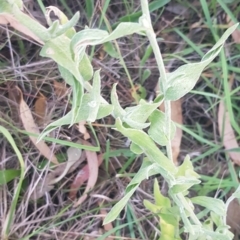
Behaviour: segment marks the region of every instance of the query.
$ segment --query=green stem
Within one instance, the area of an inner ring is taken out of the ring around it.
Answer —
[[[159,86],[164,95],[167,89],[167,77],[163,60],[160,49],[157,42],[155,33],[154,32],[151,22],[150,14],[148,6],[148,1],[146,0],[141,0],[141,5],[143,14],[142,23],[146,28],[146,33],[152,47],[158,67],[159,71],[160,71],[161,81],[159,81]],[[165,119],[166,135],[169,140],[166,147],[167,149],[167,155],[170,160],[173,161],[172,156],[172,150],[171,145],[170,134],[171,112],[171,108],[170,101],[164,101],[165,111]]]

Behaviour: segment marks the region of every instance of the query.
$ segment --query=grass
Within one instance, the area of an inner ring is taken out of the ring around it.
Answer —
[[[11,239],[83,239],[87,236],[95,236],[95,239],[105,239],[113,233],[118,239],[159,239],[158,219],[143,207],[143,199],[153,200],[152,195],[153,178],[145,180],[118,219],[114,222],[112,230],[105,232],[102,226],[101,208],[110,209],[113,204],[123,197],[124,189],[141,165],[142,157],[132,153],[127,146],[127,140],[108,126],[115,124],[110,116],[98,122],[99,125],[87,128],[91,132],[93,147],[79,145],[74,142],[81,137],[76,125],[69,128],[65,126],[56,130],[52,136],[44,138],[56,153],[65,155],[67,147],[81,147],[85,149],[104,153],[104,161],[101,167],[101,177],[88,198],[80,208],[73,209],[67,195],[71,183],[80,167],[63,179],[54,189],[36,202],[30,200],[29,193],[34,187],[34,177],[46,172],[40,172],[37,166],[44,160],[28,139],[29,133],[23,130],[20,120],[14,117],[17,104],[9,96],[8,82],[21,87],[26,101],[34,112],[34,104],[39,92],[47,94],[50,113],[45,124],[49,124],[54,119],[59,118],[72,107],[67,98],[59,99],[54,91],[53,80],[61,80],[55,64],[38,56],[39,48],[10,32],[9,39],[1,45],[0,121],[11,143],[5,139],[1,139],[0,169],[21,169],[21,177],[0,186],[1,198],[5,204],[0,213],[1,218],[6,220],[0,222],[0,231]],[[225,48],[217,59],[212,63],[201,77],[194,90],[184,97],[182,105],[183,111],[183,125],[179,126],[184,131],[179,158],[180,163],[188,153],[195,167],[202,177],[203,185],[197,185],[191,190],[204,195],[214,196],[221,190],[218,197],[224,199],[233,189],[238,187],[238,170],[229,159],[217,129],[217,114],[219,101],[224,98],[235,133],[239,136],[239,99],[238,92],[239,88],[238,47],[229,40]],[[188,1],[180,0],[172,3],[173,7],[183,7],[187,13],[180,20],[169,5],[162,6],[160,1],[153,1],[151,9],[155,32],[158,38],[165,38],[158,41],[164,56],[165,64],[171,72],[184,62],[193,62],[200,59],[222,34],[222,28],[216,29],[216,23],[223,27],[227,25],[219,16],[227,13],[234,21],[239,14],[239,9],[234,2],[227,5],[224,1],[200,1],[198,6],[190,6]],[[118,81],[120,103],[124,107],[134,105],[141,95],[135,88],[140,84],[146,91],[146,99],[151,99],[159,76],[156,62],[150,50],[146,51],[148,44],[144,37],[133,35],[113,42],[113,46],[118,54],[119,58],[113,58],[99,46],[87,49],[92,55],[95,71],[101,63],[102,73],[102,92],[105,98],[109,99],[112,85]],[[116,23],[130,19],[134,21],[140,10],[139,5],[134,1],[105,1],[103,6],[97,1],[87,1],[83,4],[78,0],[74,5],[61,0],[58,6],[70,17],[81,7],[81,23],[77,25],[82,30],[85,24],[111,31],[116,27]],[[44,10],[45,2],[39,0],[32,5],[40,16]],[[228,84],[230,73],[235,73],[234,88],[230,90]],[[142,82],[142,74],[146,69],[150,70],[150,76]],[[7,208],[11,209],[9,218],[5,217]],[[190,28],[195,23],[201,23],[197,28]],[[47,5],[55,4],[55,1],[48,0]],[[20,164],[14,157],[16,150]],[[162,177],[158,177],[160,184],[164,184]],[[98,202],[105,200],[100,208]],[[183,239],[187,239],[186,235],[182,234]],[[188,19],[188,15],[196,17]],[[97,53],[104,56],[98,58]],[[10,57],[9,50],[13,57]]]

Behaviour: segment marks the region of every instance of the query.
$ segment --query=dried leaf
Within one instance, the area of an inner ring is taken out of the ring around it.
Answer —
[[[231,125],[230,117],[228,112],[226,108],[225,110],[224,100],[222,100],[219,105],[218,114],[218,122],[219,132],[223,139],[223,144],[226,150],[229,150],[239,148],[235,135],[234,131]],[[240,152],[229,151],[228,153],[230,157],[235,164],[240,165]],[[231,89],[233,78],[231,78],[229,82],[229,89]]]
[[[83,134],[84,141],[85,140],[90,139],[90,136],[85,126],[86,122],[87,121],[80,121],[78,124],[78,131]]]
[[[176,164],[174,165],[178,165],[178,161],[177,159],[180,152],[180,148],[182,137],[182,129],[176,127],[176,132],[174,137],[171,142],[172,148],[173,158],[173,162]],[[182,109],[181,104],[182,102],[180,98],[179,100],[175,101],[171,101],[171,120],[179,124],[182,124],[183,119],[182,114]],[[163,103],[160,107],[161,110],[164,111],[164,106]]]
[[[56,96],[60,98],[64,97],[68,92],[68,88],[67,88],[65,83],[56,81],[55,79],[53,83],[53,84]]]
[[[240,42],[240,31],[238,27],[232,34],[231,33],[233,39],[235,43],[239,44]],[[230,27],[233,26],[235,24],[228,15],[227,17],[228,26]]]
[[[37,126],[41,126],[45,123],[46,111],[47,105],[47,101],[46,97],[42,94],[40,94],[40,95],[37,99],[34,106],[34,111],[36,115],[36,123],[39,125]]]
[[[74,207],[76,207],[80,205],[87,197],[88,192],[94,187],[98,177],[98,160],[96,152],[86,150],[86,154],[88,165],[89,176],[88,180],[87,185],[83,194],[74,205]],[[92,146],[90,143],[84,140],[81,141],[86,145]]]
[[[27,132],[32,133],[39,135],[40,134],[39,130],[34,121],[31,111],[26,103],[23,98],[23,96],[21,90],[17,87],[16,87],[21,97],[20,99],[19,106],[20,117],[22,121],[24,127]],[[56,157],[46,143],[42,140],[38,142],[37,137],[31,136],[29,136],[29,137],[35,146],[39,151],[41,154],[42,155],[55,164],[58,164],[58,161]]]
[[[7,13],[1,13],[0,16],[0,24],[6,25],[8,24],[12,27],[20,32],[21,32],[30,37],[39,43],[43,45],[44,43],[43,41],[30,31],[30,30],[20,23],[19,23],[17,19],[16,19],[11,15]]]
[[[69,194],[69,198],[72,200],[74,200],[76,197],[77,192],[79,189],[83,184],[85,182],[89,179],[89,169],[88,165],[85,165],[78,173],[75,178],[71,185]],[[102,154],[98,155],[98,166],[100,166],[103,160]]]
[[[67,174],[72,172],[84,161],[86,156],[84,152],[83,153],[81,149],[79,149],[71,147],[67,149],[67,157],[68,157],[67,161],[62,164],[59,165],[45,176],[44,178],[39,181],[31,196],[31,199],[36,200],[40,198],[45,195],[45,193],[53,189],[55,184],[61,180]]]
[[[238,199],[234,199],[229,205],[227,212],[227,224],[231,227],[230,229],[235,236],[234,240],[238,240],[239,239],[238,236],[240,233],[240,225],[239,227],[240,219],[240,213],[239,215],[240,209],[240,205]]]

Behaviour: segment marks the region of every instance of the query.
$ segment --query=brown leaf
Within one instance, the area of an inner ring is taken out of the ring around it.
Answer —
[[[230,150],[232,149],[239,148],[239,146],[236,139],[234,131],[231,125],[230,117],[228,112],[226,108],[225,110],[224,100],[221,100],[219,105],[218,114],[218,124],[219,132],[223,139],[223,144],[226,150]],[[240,165],[240,152],[229,151],[228,153],[230,157],[235,164]],[[230,78],[229,85],[229,89],[231,89],[233,78]]]
[[[71,185],[69,194],[69,198],[72,200],[74,200],[76,197],[77,192],[79,189],[83,184],[85,182],[89,179],[89,169],[88,165],[85,165],[78,173],[75,178]],[[102,154],[98,155],[98,166],[100,166],[103,160]]]
[[[231,33],[233,39],[235,43],[239,44],[240,42],[240,31],[238,27],[232,34]],[[228,26],[230,27],[233,26],[235,24],[228,15],[227,17]]]
[[[46,97],[42,94],[40,94],[40,95],[36,101],[34,107],[34,111],[36,115],[36,123],[40,126],[41,126],[45,123],[46,111],[47,105],[47,101]]]
[[[176,133],[174,137],[171,142],[172,148],[173,158],[173,162],[176,164],[174,165],[178,165],[178,161],[177,159],[180,152],[180,148],[182,137],[182,129],[176,127]],[[182,120],[183,120],[182,114],[181,99],[180,99],[176,101],[171,101],[171,120],[179,124],[182,124]],[[164,111],[164,105],[163,103],[160,107],[161,110]]]
[[[76,207],[80,205],[87,197],[88,192],[95,186],[98,176],[98,158],[96,152],[86,150],[86,156],[87,158],[89,175],[87,185],[83,194],[74,205],[74,207]],[[81,141],[86,145],[92,146],[90,143],[84,140]]]
[[[60,98],[64,97],[68,92],[68,88],[67,88],[65,83],[56,81],[55,79],[53,83],[53,84],[56,96]]]
[[[42,40],[33,33],[26,27],[23,25],[16,19],[11,15],[7,13],[1,13],[0,16],[0,24],[7,25],[8,23],[12,27],[20,32],[21,32],[30,37],[39,43],[43,45],[45,43]]]
[[[21,91],[17,86],[16,88],[21,96],[19,104],[19,111],[20,117],[22,121],[24,127],[27,132],[32,133],[39,135],[40,134],[39,130],[34,121],[31,111],[26,103],[23,98],[23,96]],[[30,138],[32,142],[42,155],[55,164],[58,164],[58,161],[56,157],[46,143],[42,140],[38,142],[37,137],[36,137],[29,135],[29,139]]]
[[[227,212],[227,224],[231,227],[230,229],[235,236],[234,240],[238,240],[239,239],[238,236],[240,233],[240,225],[239,227],[240,219],[240,205],[238,199],[234,199],[229,205]]]

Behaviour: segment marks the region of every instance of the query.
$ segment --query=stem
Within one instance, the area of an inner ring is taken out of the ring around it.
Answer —
[[[164,95],[167,89],[167,77],[163,60],[161,52],[156,39],[156,36],[153,29],[151,22],[150,14],[148,6],[148,1],[146,0],[141,0],[141,4],[143,15],[143,23],[146,27],[146,33],[152,47],[157,63],[161,78],[161,82],[159,79],[159,87]],[[168,142],[166,147],[167,149],[167,155],[170,160],[173,161],[172,156],[172,152],[170,136],[171,128],[171,108],[170,101],[164,101],[165,111],[165,119],[166,135],[168,139]]]

